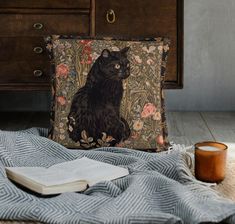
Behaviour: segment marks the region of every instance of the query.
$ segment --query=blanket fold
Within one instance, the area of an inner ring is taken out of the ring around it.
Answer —
[[[58,144],[46,138],[47,130],[33,128],[23,131],[12,132],[6,131],[0,131],[0,219],[5,220],[32,220],[47,223],[95,223],[111,223],[115,224],[136,223],[187,223],[191,224],[213,222],[218,223],[223,221],[227,223],[235,223],[235,204],[231,201],[220,197],[213,191],[206,187],[201,185],[195,181],[186,163],[187,158],[185,154],[177,151],[169,154],[163,153],[150,153],[121,148],[100,148],[88,151],[78,150],[69,150]],[[8,180],[5,173],[5,166],[41,166],[48,167],[54,164],[75,159],[85,157],[127,168],[129,169],[131,175],[112,181],[107,181],[101,182],[89,188],[84,193],[66,193],[56,196],[46,198],[38,197],[23,190],[17,187]]]

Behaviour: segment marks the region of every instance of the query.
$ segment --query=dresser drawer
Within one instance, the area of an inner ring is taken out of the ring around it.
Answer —
[[[167,73],[166,80],[172,82],[177,81],[177,69],[178,63],[177,59],[178,33],[177,16],[178,4],[178,0],[121,0],[117,1],[109,0],[96,0],[96,35],[110,36],[110,32],[113,36],[124,37],[154,37],[161,36],[170,38],[171,42],[169,56],[168,60]]]
[[[51,34],[68,34],[85,35],[89,35],[89,15],[73,14],[34,14],[36,15],[28,14],[0,14],[0,24],[4,24],[0,30],[0,36],[39,36]]]
[[[1,37],[0,40],[0,48],[2,53],[0,55],[0,61],[9,61],[13,60],[18,61],[22,60],[36,61],[44,59],[47,60],[49,59],[47,50],[46,49],[46,45],[44,40],[43,37]]]
[[[8,62],[0,61],[0,84],[9,83],[40,83],[45,82],[49,83],[50,77],[50,65],[48,61],[46,61],[42,60],[42,61],[35,62],[27,61],[10,61]]]
[[[145,36],[149,37],[150,36],[162,35],[167,36],[172,35],[176,33],[176,26],[172,28],[172,24],[176,25],[176,21],[177,11],[176,12],[177,3],[176,5],[177,0],[127,0],[121,0],[117,1],[109,0],[96,0],[96,30],[97,34],[103,34],[107,35],[111,33],[117,36],[120,35],[141,37]]]
[[[0,3],[0,8],[90,8],[90,0],[1,0]]]

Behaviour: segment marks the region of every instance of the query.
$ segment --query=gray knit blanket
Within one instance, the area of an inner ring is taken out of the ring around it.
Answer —
[[[223,221],[227,223],[235,223],[235,204],[231,201],[219,197],[215,192],[195,181],[187,166],[185,154],[176,150],[169,154],[163,153],[149,153],[120,148],[101,148],[89,151],[75,150],[69,150],[58,144],[46,138],[46,129],[29,129],[29,130],[13,132],[0,131],[0,220],[28,220],[39,221],[45,223],[91,223],[118,223],[122,224],[129,223],[137,223],[141,224],[150,223],[187,223],[191,224],[212,222],[218,223]],[[55,196],[47,197],[40,197],[28,192],[16,186],[7,179],[4,166],[42,166],[47,167],[54,164],[83,157],[83,156],[130,169],[130,175],[123,178],[112,181],[101,182],[89,188],[84,193],[66,193]]]

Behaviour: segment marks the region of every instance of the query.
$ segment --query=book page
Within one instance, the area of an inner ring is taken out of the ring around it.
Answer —
[[[51,170],[61,170],[69,172],[71,177],[74,177],[75,179],[80,178],[78,179],[86,180],[90,186],[91,186],[100,181],[107,180],[112,180],[129,174],[128,170],[124,168],[112,165],[107,163],[101,162],[84,157],[80,159],[79,159],[54,165],[49,168]]]
[[[86,180],[90,186],[100,181],[106,180],[110,180],[118,178],[129,174],[127,169],[115,166],[83,157],[83,158],[54,165],[48,168],[38,167],[8,167],[7,169],[11,170],[19,175],[26,177],[40,184],[47,186],[59,185],[68,183],[80,180]]]
[[[7,167],[7,169],[19,175],[27,178],[33,180],[33,181],[45,186],[50,186],[59,185],[72,182],[75,181],[74,177],[67,172],[62,170],[51,170],[46,168],[40,167]],[[80,177],[79,180],[81,180]]]

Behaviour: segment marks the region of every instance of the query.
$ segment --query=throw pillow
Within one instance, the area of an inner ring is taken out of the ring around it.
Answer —
[[[99,147],[110,146],[123,147],[156,152],[161,151],[166,149],[168,144],[164,104],[164,97],[162,88],[166,67],[166,61],[169,48],[169,41],[165,38],[157,38],[141,40],[116,40],[108,38],[100,39],[90,39],[75,37],[57,36],[53,36],[47,39],[47,47],[51,52],[54,71],[52,89],[53,100],[52,117],[52,127],[50,133],[50,137],[55,141],[69,148],[76,148],[89,149]]]

